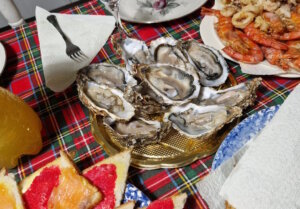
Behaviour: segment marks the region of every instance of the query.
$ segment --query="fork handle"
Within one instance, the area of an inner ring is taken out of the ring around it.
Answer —
[[[57,30],[61,35],[66,42],[68,43],[70,42],[68,38],[62,30],[59,24],[55,15],[49,15],[47,18],[47,19]]]

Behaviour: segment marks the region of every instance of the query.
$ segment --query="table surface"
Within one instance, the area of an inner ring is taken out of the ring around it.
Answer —
[[[26,101],[40,116],[43,126],[42,134],[43,140],[43,148],[38,156],[25,156],[20,159],[18,167],[12,170],[18,181],[57,157],[60,150],[75,153],[75,161],[79,168],[83,169],[108,156],[100,145],[96,143],[91,133],[90,119],[88,109],[83,106],[79,100],[75,83],[62,93],[55,93],[46,87],[44,77],[36,25],[34,21],[17,28],[0,33],[0,40],[4,45],[8,56],[6,67],[0,79],[0,85],[6,88]],[[128,181],[136,186],[152,199],[163,198],[179,192],[186,192],[189,196],[186,206],[187,209],[208,208],[206,204],[197,191],[195,184],[209,172],[212,163],[213,155],[197,161],[186,167],[175,169],[161,169],[149,171],[137,169],[130,167]],[[152,40],[164,36],[170,36],[176,39],[195,39],[201,41],[199,30],[199,25],[201,21],[200,10],[184,18],[166,23],[152,25],[132,24],[126,24],[125,28],[129,34],[148,43]],[[256,104],[246,110],[244,114],[249,115],[263,108],[283,103],[289,94],[300,81],[300,79],[289,79],[270,76],[266,76],[258,90]],[[109,14],[100,1],[93,0],[63,11],[62,13],[71,14],[80,14],[103,15]],[[123,63],[115,54],[110,39],[94,59],[93,63],[106,62],[118,64]],[[240,66],[233,62],[229,62],[230,70],[240,84],[255,77],[241,73]]]

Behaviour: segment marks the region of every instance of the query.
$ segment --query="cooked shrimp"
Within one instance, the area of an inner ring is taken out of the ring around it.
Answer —
[[[289,69],[289,65],[288,62],[289,62],[287,58],[284,58],[284,52],[282,50],[276,49],[269,47],[263,47],[265,46],[261,47],[264,55],[266,59],[270,64],[275,65],[276,65],[284,70],[288,70]]]
[[[294,69],[298,71],[300,71],[300,58],[299,58],[295,60],[291,63],[291,65],[293,68]]]
[[[298,41],[288,41],[287,44],[289,47],[290,48],[295,48],[300,50],[300,40],[296,40]]]
[[[296,59],[300,58],[300,41],[290,41],[288,42],[287,43],[287,44],[289,47],[288,51],[286,52],[284,56],[285,58]]]
[[[255,29],[254,23],[252,23],[248,25],[244,30],[247,36],[252,40],[264,46],[268,46],[276,49],[287,50],[288,48],[289,47],[285,44],[275,40],[274,38],[270,36],[256,28]]]
[[[217,33],[221,40],[225,42],[229,41],[230,36],[231,35],[227,33],[231,33],[234,29],[234,28],[231,22],[231,19],[232,18],[223,16],[219,10],[217,10],[206,8],[203,7],[201,10],[201,14],[204,15],[216,16],[218,18],[218,22],[216,25],[216,29]]]
[[[223,44],[227,46],[231,46],[235,50],[245,54],[249,52],[249,50],[247,47],[236,33],[235,33],[233,24],[230,17],[226,17],[222,15],[221,14],[219,10],[210,9],[206,8],[202,8],[201,12],[203,16],[204,15],[212,15],[217,17],[218,18],[218,22],[215,26],[217,33]]]
[[[222,50],[226,53],[233,58],[242,62],[251,63],[258,63],[263,60],[263,56],[259,46],[249,39],[246,35],[239,31],[235,30],[231,22],[231,18],[225,17],[221,14],[219,10],[210,9],[206,8],[202,8],[201,13],[204,15],[213,15],[218,18],[218,22],[216,26],[216,30],[219,37],[222,41],[226,47]]]
[[[285,41],[290,40],[295,40],[300,39],[300,14],[299,14],[294,11],[291,14],[291,18],[287,19],[288,18],[284,19],[285,24],[287,29],[289,31],[281,34],[272,34],[273,38],[278,39],[276,40],[281,40]]]
[[[289,50],[283,55],[283,59],[288,59],[289,61],[288,63],[290,67],[299,71],[300,69],[300,41],[290,41],[286,44],[289,46]]]
[[[223,51],[231,57],[239,61],[241,61],[245,63],[254,64],[256,64],[262,61],[264,58],[263,54],[259,46],[248,38],[245,34],[239,31],[235,31],[238,35],[246,44],[250,49],[248,54],[243,54],[234,50],[232,47],[228,46],[227,45],[224,49],[223,47]]]
[[[290,40],[295,40],[300,39],[300,31],[295,31],[291,32],[285,33],[281,35],[276,34],[272,35],[273,38],[279,40],[285,41]]]
[[[276,14],[271,12],[264,12],[262,16],[264,20],[268,22],[270,26],[269,31],[270,29],[270,33],[274,34],[280,34],[284,32],[285,30],[285,26],[283,22],[282,22],[280,17]]]

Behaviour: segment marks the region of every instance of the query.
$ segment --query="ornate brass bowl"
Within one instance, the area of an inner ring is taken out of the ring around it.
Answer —
[[[225,137],[238,122],[238,120],[236,120],[231,123],[226,125],[220,130],[218,132],[207,139],[194,139],[183,136],[173,129],[170,132],[160,143],[148,145],[143,147],[133,148],[132,155],[132,161],[131,165],[138,168],[145,169],[172,168],[182,167],[191,163],[198,159],[200,159],[215,153]],[[126,148],[111,131],[105,128],[102,122],[102,118],[95,115],[96,114],[91,113],[91,118],[92,132],[97,142],[102,145],[105,151],[110,155],[118,153]],[[230,75],[226,83],[219,88],[227,88],[236,85],[237,83],[234,77]]]

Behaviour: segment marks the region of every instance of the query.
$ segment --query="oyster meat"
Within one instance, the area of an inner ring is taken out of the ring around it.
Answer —
[[[137,85],[130,89],[126,89],[125,93],[124,94],[124,98],[132,104],[133,104],[136,110],[136,114],[146,117],[150,115],[156,114],[160,114],[164,113],[168,110],[169,106],[161,104],[162,103],[163,103],[162,99],[153,92],[148,86],[143,83],[140,83],[142,84]]]
[[[149,50],[145,42],[135,39],[130,38],[126,38],[121,45],[122,51],[122,56],[125,61],[127,70],[131,73],[133,65],[138,64],[149,64],[152,62]]]
[[[194,67],[199,75],[201,84],[204,86],[218,86],[224,83],[228,76],[228,66],[223,56],[215,49],[211,47],[201,44],[194,40],[190,40],[188,41],[183,41],[179,43],[180,46],[185,53],[189,61]]]
[[[256,78],[252,80],[223,90],[215,90],[211,88],[207,87],[202,88],[202,95],[200,96],[201,100],[199,104],[203,106],[208,105],[223,105],[229,107],[238,106],[244,109],[245,108],[253,104],[255,100],[256,96],[256,92],[261,83],[262,78]]]
[[[202,139],[210,136],[215,133],[222,128],[225,124],[230,123],[234,119],[241,116],[242,112],[242,109],[238,107],[233,107],[227,108],[229,107],[215,105],[207,106],[200,106],[190,103],[185,106],[175,106],[171,108],[170,112],[166,113],[163,120],[166,122],[168,121],[172,122],[172,127],[177,130],[181,134],[191,138],[200,138]]]
[[[163,137],[167,135],[170,129],[170,123],[165,123],[153,120],[147,120],[143,118],[134,118],[128,122],[116,121],[111,123],[109,120],[104,120],[104,125],[124,144],[128,147],[135,146],[142,146],[159,142]]]
[[[97,115],[108,116],[115,120],[123,120],[127,121],[131,119],[135,114],[135,108],[128,102],[124,98],[123,92],[121,90],[109,87],[110,86],[102,85],[90,80],[84,80],[78,79],[77,82],[78,86],[79,98],[83,104]]]
[[[180,48],[177,47],[177,42],[175,39],[168,37],[169,38],[161,37],[151,42],[150,47],[150,52],[152,56],[155,63],[169,64],[174,66],[185,67],[188,62],[188,60],[183,53]]]
[[[117,88],[123,91],[124,91],[126,87],[130,86],[134,86],[138,83],[137,82],[125,69],[115,65],[106,63],[103,63],[99,64],[93,64],[81,70],[80,71],[78,76],[83,78],[80,79],[84,79],[91,80],[99,84],[102,84],[112,88]]]
[[[136,67],[135,70],[136,76],[140,78],[143,82],[147,84],[152,91],[160,98],[158,102],[162,104],[170,105],[181,104],[186,103],[193,99],[198,97],[200,90],[200,86],[199,82],[198,77],[190,74],[186,71],[174,66],[162,64],[154,64],[152,65],[141,65]]]

